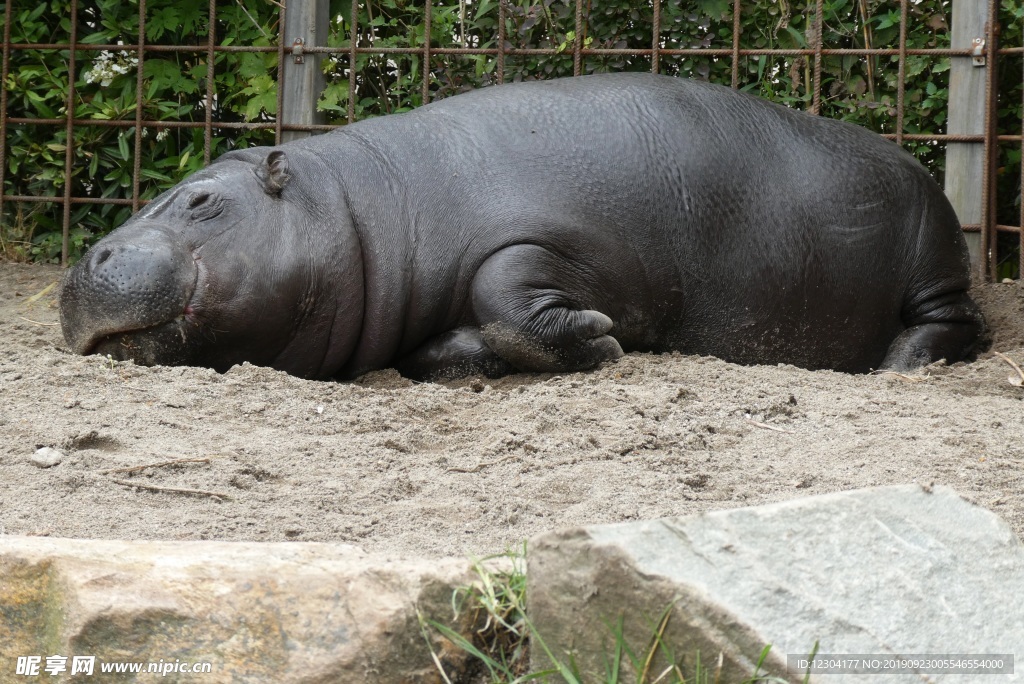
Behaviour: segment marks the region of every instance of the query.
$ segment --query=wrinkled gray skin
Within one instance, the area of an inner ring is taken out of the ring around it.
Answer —
[[[960,360],[974,348],[985,324],[967,293],[970,266],[957,219],[939,187],[910,155],[872,133],[850,125],[810,116],[711,84],[649,75],[604,75],[485,88],[398,115],[360,122],[332,133],[277,147],[233,151],[170,190],[92,248],[67,275],[60,302],[62,326],[71,349],[149,364],[195,364],[221,369],[246,361],[307,377],[350,377],[392,365],[413,378],[588,369],[633,350],[706,354],[741,363],[780,363],[861,373],[877,368],[908,369],[940,359]]]

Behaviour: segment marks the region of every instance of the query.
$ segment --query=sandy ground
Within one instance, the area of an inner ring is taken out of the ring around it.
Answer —
[[[88,538],[342,541],[401,556],[482,555],[509,549],[539,531],[565,526],[659,517],[764,503],[826,492],[898,483],[947,484],[1006,519],[1020,536],[1024,531],[1024,389],[1009,383],[1010,365],[987,352],[976,363],[931,367],[911,378],[894,375],[854,376],[788,367],[741,367],[706,357],[631,355],[596,372],[566,375],[524,375],[498,380],[416,385],[389,371],[373,373],[354,383],[304,381],[275,371],[243,365],[223,375],[197,368],[143,367],[68,353],[57,325],[56,287],[35,298],[61,275],[55,267],[0,265],[0,533]],[[975,293],[994,330],[993,348],[1024,364],[1024,289],[1018,284],[980,287]],[[56,447],[66,455],[59,465],[42,469],[29,461],[40,446]],[[135,488],[121,483],[201,490],[223,496]],[[179,459],[200,460],[133,471],[124,469]]]

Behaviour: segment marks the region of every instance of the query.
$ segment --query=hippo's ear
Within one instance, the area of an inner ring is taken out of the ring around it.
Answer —
[[[286,154],[278,149],[269,153],[263,163],[257,167],[256,174],[262,183],[264,191],[270,195],[279,195],[288,182],[290,176],[288,172],[289,166]]]

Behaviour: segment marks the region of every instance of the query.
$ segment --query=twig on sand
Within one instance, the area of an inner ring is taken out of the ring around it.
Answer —
[[[57,283],[53,282],[44,288],[39,292],[25,300],[25,304],[28,305],[34,304],[37,301],[53,290]]]
[[[746,422],[756,427],[768,430],[775,431],[788,434],[795,434],[794,431],[760,422],[747,418]]]
[[[163,467],[185,463],[208,463],[212,460],[209,458],[186,458],[129,467],[118,468],[101,471],[104,475],[115,473],[126,473],[137,472],[149,468]]]
[[[517,457],[520,455],[516,453],[514,453],[492,461],[477,463],[474,467],[470,468],[453,467],[446,470],[446,472],[469,473],[474,473],[486,467],[499,464]]]
[[[152,491],[193,495],[208,496],[228,500],[230,496],[224,493],[212,491],[186,488],[179,488],[165,487],[143,484],[126,480],[122,480],[113,478],[109,478],[110,481],[123,486],[139,488]]]
[[[1015,362],[1007,356],[995,350],[994,354],[1008,363],[1016,372],[1021,380],[1015,381],[1016,379],[1012,377],[1008,378],[1011,384],[1018,386],[1024,385],[1024,370]]]
[[[923,382],[925,378],[911,376],[894,371],[884,370],[875,370],[870,374],[877,375],[890,375],[895,376],[909,382],[916,383]]]
[[[37,325],[44,326],[56,326],[60,324],[56,323],[48,323],[36,321],[19,315],[18,318],[30,323]]]

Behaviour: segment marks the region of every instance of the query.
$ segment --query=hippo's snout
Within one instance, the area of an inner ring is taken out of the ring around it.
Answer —
[[[142,242],[101,240],[66,274],[60,298],[60,317],[64,336],[73,351],[82,354],[92,353],[105,338],[148,329],[171,322],[182,316],[194,292],[198,275],[197,264],[188,251],[166,239],[155,239]]]

